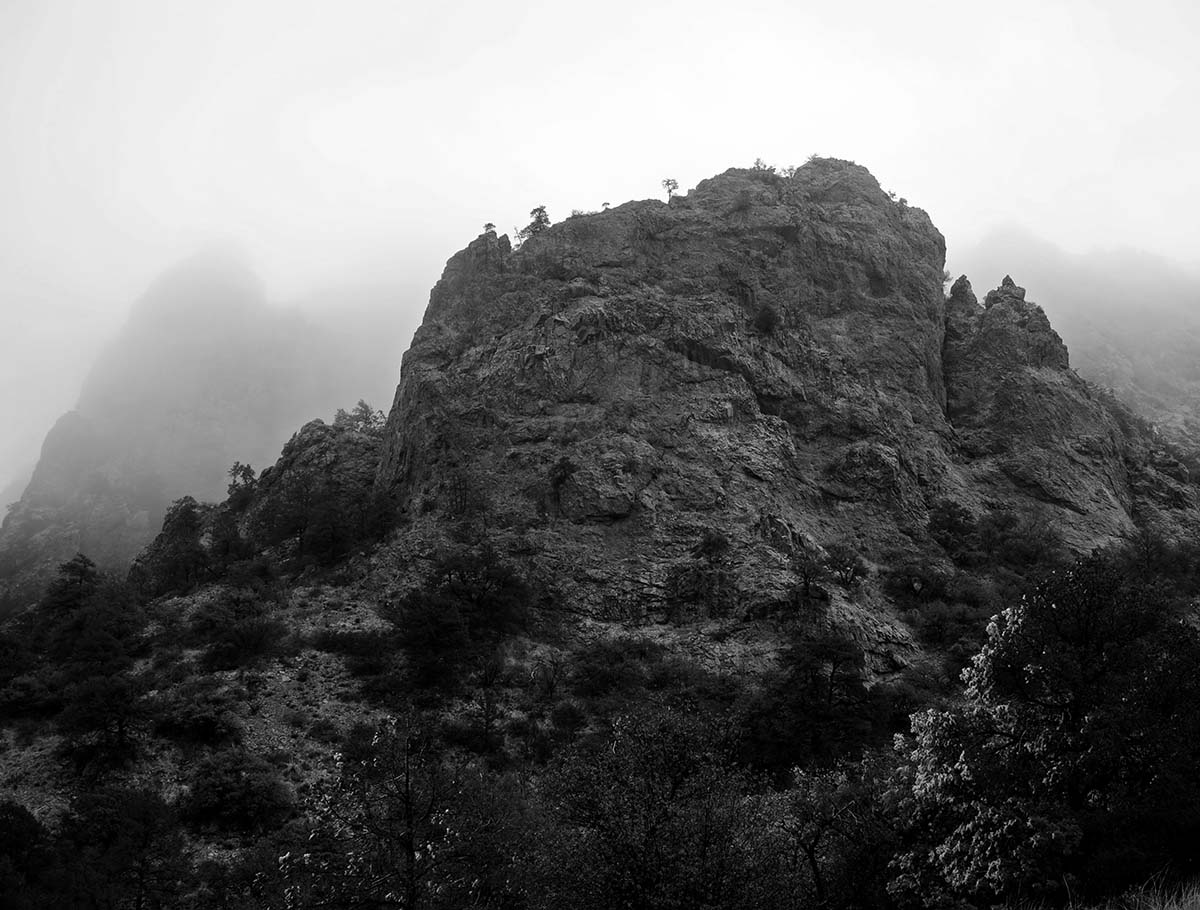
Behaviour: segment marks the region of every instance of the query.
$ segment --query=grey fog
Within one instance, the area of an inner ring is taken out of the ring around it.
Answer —
[[[353,359],[357,339],[386,369],[362,374],[362,392],[343,390],[386,411],[400,360],[445,260],[492,222],[509,234],[543,204],[552,218],[657,195],[668,176],[685,191],[707,176],[760,159],[779,166],[798,164],[814,153],[856,160],[898,195],[927,210],[947,239],[951,272],[967,272],[981,292],[1010,272],[1070,335],[1138,323],[1143,313],[1186,312],[1197,302],[1200,123],[1199,6],[1184,0],[1017,0],[1013,2],[676,2],[617,0],[607,3],[368,0],[2,0],[0,15],[0,487],[14,500],[48,429],[77,402],[86,376],[144,294],[164,272],[214,244],[237,250],[271,305],[297,310],[320,331],[340,332],[339,351]]]

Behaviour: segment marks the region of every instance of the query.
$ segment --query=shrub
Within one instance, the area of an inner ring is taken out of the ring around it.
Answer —
[[[737,597],[736,580],[730,558],[732,546],[728,537],[718,529],[706,529],[690,552],[691,560],[677,564],[671,570],[667,579],[667,603],[669,620],[680,623],[688,619],[726,616],[733,608]]]
[[[50,846],[50,833],[25,807],[10,799],[0,800],[0,904],[13,910],[32,910],[53,905],[42,896],[51,886],[52,881],[61,874]]]
[[[950,603],[940,600],[935,600],[910,613],[919,639],[925,644],[945,648],[961,639],[969,631],[982,632],[982,622],[980,617],[964,604]],[[982,639],[981,633],[977,638]]]
[[[756,329],[766,335],[773,335],[780,323],[780,316],[778,310],[773,306],[769,304],[763,304],[758,310],[753,320],[753,324]]]
[[[689,907],[784,906],[784,900],[754,904],[740,900],[744,892],[756,887],[765,870],[743,861],[738,847],[746,842],[751,827],[744,800],[745,776],[722,763],[717,737],[696,719],[664,712],[653,716],[618,717],[609,736],[580,739],[546,777],[548,831],[527,851],[531,861],[521,875],[529,884],[534,908],[571,907],[586,910],[621,907],[654,908]]]
[[[836,580],[845,587],[850,588],[867,576],[867,565],[852,546],[843,542],[835,542],[826,546],[826,564]]]
[[[339,654],[345,657],[347,669],[353,676],[362,677],[377,675],[386,671],[398,646],[395,632],[376,628],[376,630],[323,630],[314,634],[310,642],[312,647],[320,651]]]
[[[713,565],[723,562],[729,555],[731,548],[731,543],[727,535],[718,529],[706,529],[701,536],[700,540],[692,549],[692,556]]]
[[[188,866],[184,841],[174,809],[155,791],[124,787],[106,787],[79,795],[72,804],[70,814],[63,820],[59,844],[69,871],[62,885],[69,895],[54,906],[131,908],[179,906]]]
[[[28,718],[51,715],[61,709],[63,702],[63,692],[41,674],[30,673],[14,676],[0,691],[0,717],[7,719]]]
[[[941,566],[927,560],[906,562],[899,566],[891,568],[885,575],[883,587],[888,594],[900,603],[905,605],[924,604],[947,598],[947,590],[953,574]]]
[[[319,717],[311,723],[308,729],[308,736],[315,741],[331,744],[339,743],[342,738],[341,730],[336,723],[329,718]]]
[[[468,765],[433,736],[427,719],[407,718],[368,732],[364,746],[345,752],[340,780],[331,785],[325,805],[315,815],[309,851],[316,863],[294,857],[289,881],[305,906],[443,908],[514,906],[504,896],[513,894],[510,856],[524,848],[519,835],[508,833],[516,821],[516,787],[477,764]]]
[[[820,583],[826,580],[829,574],[827,562],[818,552],[807,546],[799,546],[792,553],[789,561],[791,570],[797,576],[797,588],[794,594],[804,601],[813,597],[828,599],[828,594],[820,587]]]
[[[286,632],[286,626],[270,614],[269,608],[256,597],[237,592],[230,592],[223,598],[205,603],[192,617],[189,630],[194,639],[206,646],[204,662],[211,669],[229,670],[253,664],[277,652]]]
[[[685,657],[662,655],[648,662],[645,689],[673,708],[702,709],[712,711],[722,711],[727,709],[743,694],[742,687],[735,676],[714,674]]]
[[[58,566],[56,578],[49,585],[45,595],[39,604],[39,612],[50,617],[59,617],[67,615],[79,609],[98,589],[101,581],[101,574],[93,561],[83,554],[77,554],[74,558]]]
[[[979,530],[975,518],[967,509],[951,500],[945,499],[939,501],[930,509],[927,527],[932,538],[957,562],[967,557],[979,547]]]
[[[880,732],[867,685],[865,657],[862,648],[843,633],[836,630],[815,634],[798,633],[780,656],[780,670],[743,706],[740,721],[742,755],[752,764],[779,775],[795,767],[816,763],[825,764],[856,754]]]
[[[571,690],[580,697],[593,700],[612,695],[626,695],[644,688],[649,675],[647,665],[661,659],[663,652],[662,646],[644,639],[632,638],[611,639],[603,638],[590,643],[577,651],[573,657],[570,679]]]
[[[566,456],[562,456],[551,468],[549,472],[550,497],[556,513],[562,515],[562,489],[567,482],[578,470],[578,466]]]
[[[574,701],[564,700],[555,705],[550,712],[550,720],[557,729],[573,734],[584,727],[587,721],[587,716],[583,709]]]
[[[188,683],[163,698],[153,710],[153,726],[156,733],[182,743],[207,746],[215,746],[241,741],[243,726],[236,712],[237,703],[229,693],[222,691],[214,681],[201,680]]]
[[[224,580],[230,587],[252,590],[260,593],[268,589],[277,578],[278,574],[277,568],[267,557],[259,556],[240,560],[230,563],[225,571]]]
[[[380,435],[385,427],[387,418],[383,411],[374,408],[364,400],[360,399],[352,411],[348,412],[341,408],[337,409],[333,423],[333,427],[374,435]]]
[[[537,660],[528,675],[529,683],[538,701],[548,701],[554,698],[565,679],[567,672],[566,662],[557,656]]]
[[[208,530],[208,554],[212,575],[216,577],[227,576],[232,566],[240,564],[253,556],[252,546],[241,536],[237,517],[231,506],[220,507],[212,514]]]
[[[137,748],[136,735],[141,726],[145,712],[140,684],[123,673],[93,676],[74,682],[65,692],[63,709],[56,719],[55,727],[64,737],[62,745],[63,753],[73,759],[78,768],[115,766],[126,762],[135,755]]]
[[[1066,557],[1066,549],[1060,533],[1047,512],[1041,511],[1018,512],[999,510],[988,513],[978,524],[980,548],[986,557],[992,561],[1023,573],[1039,570],[1061,564]]]
[[[421,587],[409,592],[387,615],[398,627],[398,642],[406,657],[413,681],[425,687],[452,687],[458,683],[466,666],[486,658],[505,638],[523,630],[526,626],[532,591],[521,577],[501,560],[494,550],[486,546],[457,550],[441,558]]]
[[[207,758],[199,763],[192,778],[189,792],[182,802],[182,811],[185,818],[194,824],[244,832],[268,830],[279,825],[292,811],[293,797],[277,772],[265,759],[241,749],[226,749]]]

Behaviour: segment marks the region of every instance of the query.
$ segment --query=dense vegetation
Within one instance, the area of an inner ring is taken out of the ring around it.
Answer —
[[[933,508],[927,552],[872,575],[854,549],[839,541],[793,554],[793,599],[781,615],[735,620],[774,628],[781,643],[773,668],[756,676],[713,672],[637,629],[592,637],[572,632],[554,586],[528,575],[482,531],[465,523],[402,597],[380,598],[372,627],[299,631],[286,612],[289,586],[337,568],[377,538],[387,514],[368,488],[346,491],[353,478],[328,475],[330,496],[297,494],[303,476],[233,467],[228,501],[216,507],[181,499],[127,580],[105,576],[83,555],[64,564],[38,607],[0,633],[0,720],[22,741],[47,740],[75,797],[60,811],[33,813],[17,799],[0,800],[0,904],[6,907],[289,908],[398,906],[416,908],[910,908],[1105,899],[1157,876],[1171,882],[1199,874],[1194,846],[1200,839],[1200,635],[1189,607],[1200,588],[1200,548],[1144,531],[1124,544],[1072,560],[1042,517],[994,512],[977,518],[948,502]],[[248,731],[264,707],[265,672],[306,653],[338,656],[354,682],[361,720],[336,723],[299,713],[287,718],[337,761],[331,773],[299,779],[286,773],[287,754],[253,748]],[[852,595],[865,584],[886,593],[936,660],[878,678],[851,630],[837,626],[827,609],[833,584]],[[740,615],[725,573],[729,541],[710,529],[672,582],[665,623]],[[382,432],[378,416],[365,407],[336,421],[316,448]],[[164,760],[185,771],[178,787],[156,776]]]

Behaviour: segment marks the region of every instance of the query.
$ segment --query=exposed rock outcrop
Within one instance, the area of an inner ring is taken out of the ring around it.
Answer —
[[[138,591],[148,597],[183,593],[218,577],[252,584],[280,569],[296,571],[312,565],[327,565],[347,557],[355,548],[372,543],[391,526],[392,504],[373,491],[381,448],[382,415],[359,419],[340,411],[333,424],[311,420],[286,443],[278,461],[255,478],[251,469],[238,470],[225,501],[219,505],[197,503],[191,496],[172,504],[155,539],[136,557],[128,577]]]
[[[319,552],[322,560],[343,556],[357,542],[369,537],[388,517],[388,503],[373,499],[374,478],[378,468],[382,444],[379,429],[354,426],[350,422],[329,424],[317,419],[305,425],[284,447],[276,464],[264,470],[254,485],[253,501],[242,524],[249,544],[258,551],[295,537],[300,551]]]
[[[1078,547],[1132,530],[1133,499],[1129,485],[1128,468],[1146,460],[1141,442],[1123,432],[1107,405],[1069,368],[1068,352],[1040,307],[1025,300],[1025,291],[1006,276],[1001,286],[987,294],[982,308],[975,303],[969,282],[961,277],[951,289],[943,362],[949,390],[947,416],[957,431],[960,451],[967,456],[962,472],[992,494],[1023,495],[1059,508],[1061,521]]]
[[[980,306],[963,279],[946,299],[942,290],[944,240],[924,212],[888,198],[868,171],[850,162],[816,159],[786,178],[765,170],[731,170],[666,203],[648,200],[564,220],[512,250],[507,238],[485,233],[450,260],[403,365],[377,484],[405,502],[412,528],[462,515],[464,486],[474,492],[465,509],[486,514],[492,532],[525,534],[537,562],[581,605],[600,615],[667,597],[668,579],[707,528],[728,534],[741,602],[749,606],[781,597],[789,541],[848,539],[876,558],[924,539],[928,505],[947,496],[977,512],[986,506],[1047,508],[1072,544],[1082,547],[1128,532],[1139,510],[1168,508],[1167,521],[1193,522],[1195,491],[1151,465],[1146,444],[1069,370],[1066,350],[1042,313],[1009,279]],[[1131,475],[1152,476],[1165,493],[1151,505]]]
[[[1071,365],[1086,379],[1114,392],[1124,403],[1178,444],[1192,448],[1200,438],[1200,373],[1195,369],[1200,356],[1200,276],[1150,252],[1118,248],[1073,255],[1021,229],[994,229],[974,248],[958,252],[957,262],[972,276],[1000,276],[1007,268],[1020,268],[1020,275],[1071,349]]]

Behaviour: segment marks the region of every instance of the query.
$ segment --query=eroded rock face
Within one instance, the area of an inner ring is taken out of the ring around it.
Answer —
[[[991,496],[1027,497],[1060,510],[1060,522],[1074,544],[1082,547],[1111,535],[1129,533],[1135,503],[1128,472],[1147,462],[1146,441],[1122,429],[1109,407],[1069,367],[1068,351],[1039,306],[1025,300],[1025,291],[1006,276],[1001,286],[987,294],[982,308],[976,302],[969,283],[961,277],[951,289],[943,360],[949,394],[947,414],[958,435],[964,476]]]
[[[1127,531],[1138,499],[1130,484],[1131,464],[1160,478],[1191,510],[1193,491],[1149,466],[1143,450],[1069,369],[1066,350],[1038,308],[1009,280],[980,306],[964,280],[945,298],[942,289],[944,240],[923,211],[891,200],[866,170],[849,162],[817,159],[787,178],[756,170],[729,170],[670,202],[638,201],[557,224],[512,251],[507,238],[485,233],[450,260],[404,362],[377,484],[396,493],[413,525],[485,514],[491,532],[521,534],[533,540],[530,557],[560,581],[573,601],[602,613],[631,601],[654,602],[707,528],[727,534],[742,603],[781,597],[789,541],[848,539],[877,559],[924,539],[928,505],[947,495],[971,508],[1042,505],[1054,511],[1068,539],[1079,546]]]

